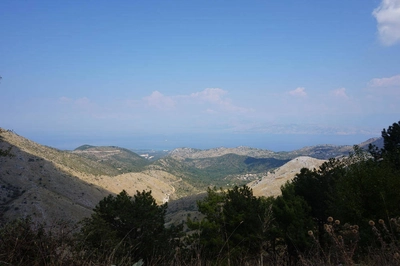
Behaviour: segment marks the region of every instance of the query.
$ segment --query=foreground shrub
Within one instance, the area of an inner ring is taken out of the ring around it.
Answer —
[[[49,228],[46,224],[34,224],[29,217],[24,219],[18,219],[8,223],[1,227],[0,232],[0,259],[1,265],[67,265],[72,263],[72,254],[70,248],[72,241],[72,236],[69,224],[63,223],[58,223]]]
[[[167,230],[164,225],[165,221],[165,215],[167,204],[157,205],[155,199],[151,196],[151,192],[138,192],[132,197],[127,194],[125,190],[116,196],[110,195],[102,200],[95,208],[91,217],[83,220],[81,232],[77,235],[79,242],[78,248],[83,259],[97,261],[106,260],[114,264],[132,264],[142,259],[147,264],[152,264],[170,259],[174,251],[174,246],[172,240],[174,235],[172,230]]]

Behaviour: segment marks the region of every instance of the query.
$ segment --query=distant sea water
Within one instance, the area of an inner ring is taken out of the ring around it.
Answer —
[[[178,134],[160,134],[156,135],[132,134],[133,135],[115,136],[116,135],[102,136],[98,135],[86,136],[55,135],[25,136],[41,144],[64,150],[72,150],[82,145],[87,144],[97,146],[117,146],[132,149],[141,149],[170,150],[181,147],[187,147],[201,149],[207,149],[221,147],[233,147],[244,146],[275,151],[289,151],[299,149],[307,146],[311,146],[323,144],[342,145],[354,145],[363,142],[372,137],[380,137],[377,135],[323,135],[301,134]]]

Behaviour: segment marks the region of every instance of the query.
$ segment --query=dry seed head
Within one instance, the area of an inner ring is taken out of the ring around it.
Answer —
[[[370,219],[369,224],[370,226],[374,226],[375,224],[375,222],[371,220]]]
[[[352,232],[353,234],[357,234],[359,232],[355,229],[353,229]]]
[[[340,234],[338,237],[339,240],[342,240],[342,236]]]
[[[380,219],[378,220],[379,224],[383,225],[385,223],[383,219]]]
[[[335,224],[338,225],[340,225],[340,220],[335,220]]]
[[[331,216],[327,218],[328,223],[329,222],[333,222],[333,216],[332,218]]]
[[[332,226],[327,224],[325,224],[324,227],[326,231],[326,232],[330,233],[332,228]]]
[[[313,236],[313,231],[311,230],[309,230],[308,233],[309,236]]]
[[[354,229],[359,230],[359,226],[358,225],[354,225]]]

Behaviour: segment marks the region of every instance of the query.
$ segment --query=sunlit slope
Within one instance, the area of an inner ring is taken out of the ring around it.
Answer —
[[[176,186],[185,187],[182,180],[170,173],[149,167],[140,172],[133,172],[123,173],[109,164],[104,163],[100,160],[67,151],[62,151],[35,143],[12,132],[2,130],[0,148],[5,149],[11,146],[12,157],[0,157],[0,180],[2,201],[0,206],[6,218],[19,217],[29,215],[39,220],[63,219],[77,221],[90,215],[92,208],[104,197],[112,193],[116,194],[124,189],[131,195],[135,194],[137,190],[150,190],[158,203],[162,203],[171,198],[176,198]],[[186,186],[189,191],[191,186]]]
[[[100,163],[104,166],[108,166],[113,169],[118,170],[119,173],[136,172],[142,171],[145,166],[149,164],[148,160],[129,150],[124,148],[113,146],[96,146],[84,145],[75,149],[72,153],[73,153]]]
[[[314,169],[315,167],[316,169],[326,161],[305,156],[300,156],[290,161],[259,179],[249,183],[248,186],[252,188],[254,195],[259,196],[276,196],[281,194],[280,187],[288,181],[293,179],[297,173],[299,173],[302,168]]]

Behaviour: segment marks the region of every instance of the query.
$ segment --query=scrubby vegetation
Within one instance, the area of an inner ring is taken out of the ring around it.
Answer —
[[[195,159],[186,158],[185,160],[178,160],[172,157],[166,157],[154,163],[153,167],[157,166],[164,170],[182,178],[195,186],[195,187],[204,191],[210,186],[225,187],[232,187],[236,185],[240,186],[246,184],[250,181],[257,179],[257,174],[262,175],[285,164],[290,160],[285,159],[265,158],[257,158],[234,154],[226,154],[221,156]],[[251,178],[245,176],[249,174],[254,174]]]
[[[352,154],[348,157],[332,159],[325,163],[318,169],[302,169],[293,180],[281,187],[282,194],[275,198],[256,198],[249,187],[244,186],[226,190],[209,187],[206,197],[197,203],[198,209],[205,218],[200,220],[188,217],[185,227],[178,225],[166,228],[165,223],[166,204],[157,206],[150,192],[139,192],[131,198],[125,191],[116,196],[110,195],[99,202],[90,218],[85,219],[75,231],[64,226],[48,228],[44,225],[35,225],[28,219],[15,221],[4,225],[0,230],[0,263],[8,265],[43,265],[136,265],[140,264],[149,265],[360,265],[400,265],[400,194],[397,190],[400,186],[400,121],[382,131],[385,146],[381,149],[371,146],[368,152],[355,146]]]

